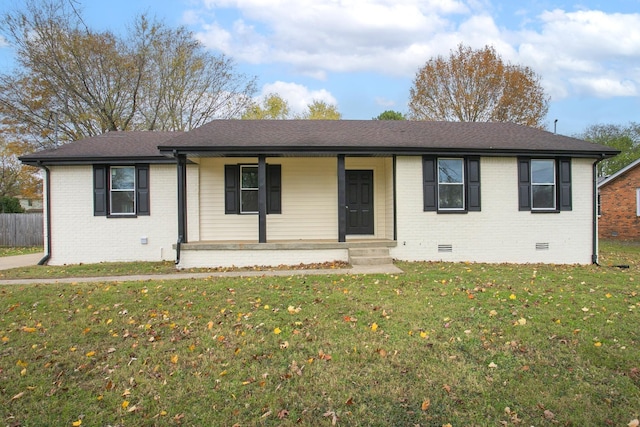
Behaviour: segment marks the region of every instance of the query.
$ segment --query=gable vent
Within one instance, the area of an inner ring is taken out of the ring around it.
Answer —
[[[536,243],[536,250],[549,250],[549,243]]]
[[[451,253],[453,250],[452,244],[439,244],[438,247],[438,252],[447,253]]]

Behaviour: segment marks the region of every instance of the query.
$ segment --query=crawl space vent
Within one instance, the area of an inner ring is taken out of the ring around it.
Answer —
[[[438,247],[438,252],[449,253],[451,253],[453,250],[452,244],[439,244]]]
[[[540,251],[541,250],[549,250],[549,243],[536,243],[536,250]]]

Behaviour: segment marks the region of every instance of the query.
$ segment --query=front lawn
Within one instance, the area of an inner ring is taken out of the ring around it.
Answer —
[[[624,263],[630,268],[601,266],[496,265],[453,263],[399,263],[404,275],[354,275],[237,278],[77,284],[0,285],[0,421],[3,425],[120,426],[175,425],[438,426],[564,425],[581,426],[625,426],[640,416],[640,297],[639,252],[632,248],[609,254],[610,265]]]

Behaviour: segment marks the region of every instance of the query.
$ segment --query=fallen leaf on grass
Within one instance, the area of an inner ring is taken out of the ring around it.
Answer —
[[[430,399],[426,399],[422,402],[421,409],[423,411],[427,411],[429,409],[430,405]]]
[[[376,331],[378,327],[377,322],[376,324],[375,322],[371,324],[371,330],[375,332]]]
[[[289,411],[285,409],[283,409],[279,411],[277,415],[279,419],[283,419],[287,417],[289,415]]]
[[[17,400],[24,396],[25,392],[21,392],[15,395],[11,398],[11,401]]]
[[[334,411],[328,411],[323,414],[324,417],[331,417],[331,425],[334,426],[337,424],[338,418]]]
[[[552,412],[548,410],[545,410],[544,413],[544,417],[548,420],[553,420],[555,418],[555,414]]]
[[[448,384],[444,384],[443,387],[443,389],[447,392],[445,393],[450,394],[451,390],[451,388]]]
[[[628,427],[636,427],[640,426],[640,420],[636,419],[634,419],[628,423]]]
[[[82,420],[79,420],[72,422],[72,426],[74,427],[78,427],[81,426],[82,422]]]
[[[280,328],[276,327],[275,329],[274,327],[273,333],[277,335],[281,333],[282,331],[281,332]]]

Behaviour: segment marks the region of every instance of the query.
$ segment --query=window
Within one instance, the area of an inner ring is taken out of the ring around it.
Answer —
[[[637,188],[636,191],[636,210],[637,216],[639,216],[640,218],[640,188]]]
[[[463,159],[438,159],[438,210],[459,210],[464,209],[464,174]]]
[[[532,210],[549,209],[555,210],[556,206],[555,160],[541,160],[531,159],[531,198],[532,196],[531,206]]]
[[[131,166],[125,167],[112,167],[110,170],[110,193],[109,213],[112,215],[129,215],[135,213],[135,167]]]
[[[572,211],[571,176],[571,160],[567,158],[541,159],[518,158],[518,176],[519,210],[523,211],[544,212]]]
[[[149,165],[122,166],[94,165],[94,180],[93,184],[94,192],[94,216],[131,217],[146,215],[150,215],[149,202]]]
[[[244,165],[240,167],[240,213],[258,213],[258,166],[246,166]]]
[[[225,214],[257,214],[259,209],[258,198],[258,188],[259,178],[257,165],[225,165]],[[268,165],[266,169],[267,205],[267,214],[281,214],[281,165]]]
[[[480,159],[476,157],[454,158],[423,156],[423,204],[424,211],[436,211],[442,213],[464,213],[470,211],[480,211]]]

